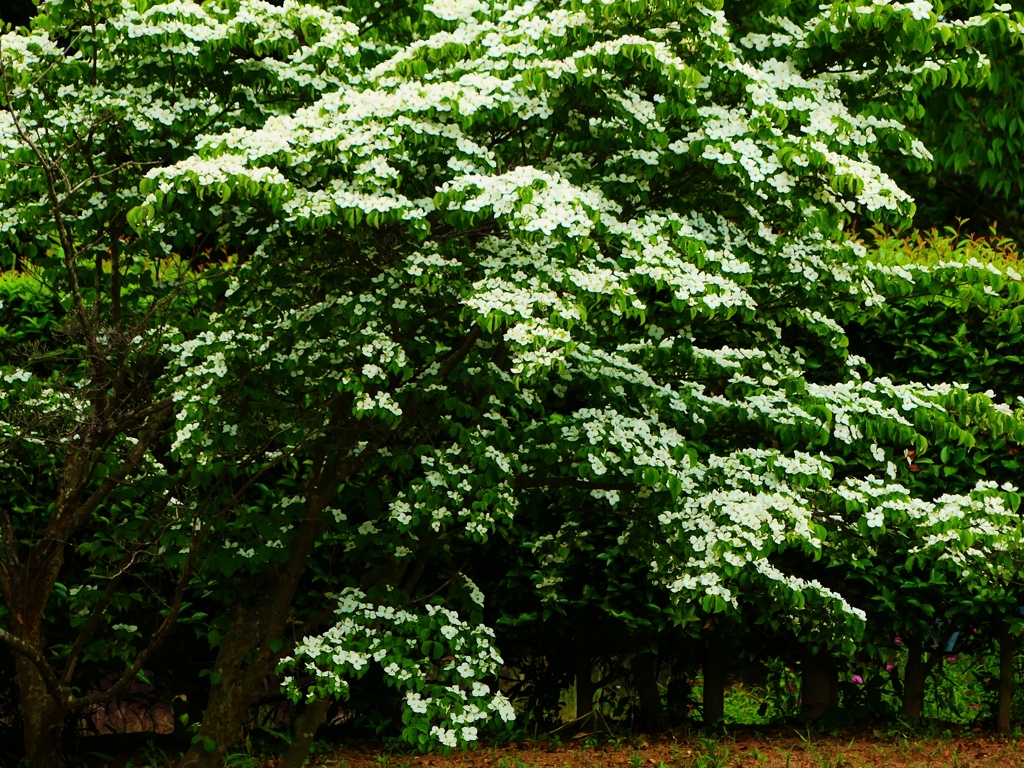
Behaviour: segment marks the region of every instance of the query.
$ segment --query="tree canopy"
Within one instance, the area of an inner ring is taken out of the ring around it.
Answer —
[[[921,114],[924,85],[984,83],[988,42],[1017,45],[1018,19],[990,6],[960,19],[927,2],[741,3],[433,0],[425,3],[99,2],[46,1],[31,27],[0,36],[0,224],[6,266],[39,283],[35,295],[56,309],[37,337],[4,349],[0,431],[9,481],[1,501],[0,593],[9,613],[0,637],[17,655],[29,758],[38,766],[59,764],[59,733],[68,714],[122,691],[180,626],[192,622],[214,648],[209,695],[186,765],[214,766],[240,735],[239,722],[277,670],[296,701],[341,694],[373,663],[404,698],[407,740],[450,747],[476,740],[482,723],[514,714],[493,678],[501,662],[484,593],[467,564],[507,557],[542,611],[605,602],[569,587],[578,572],[648,573],[657,601],[625,601],[615,613],[629,632],[656,625],[697,639],[711,624],[755,620],[823,652],[850,647],[862,636],[867,606],[852,574],[882,551],[868,584],[925,570],[957,584],[958,596],[1009,607],[1020,534],[1017,488],[975,472],[949,492],[919,481],[906,457],[994,440],[1024,443],[1021,413],[950,379],[923,383],[874,375],[864,357],[848,352],[847,314],[883,302],[881,269],[849,231],[853,218],[906,225],[915,204],[879,166],[897,156],[911,170],[927,167],[932,154],[905,124]],[[78,664],[103,656],[116,685],[100,690]],[[135,601],[155,606],[144,626],[118,620]]]

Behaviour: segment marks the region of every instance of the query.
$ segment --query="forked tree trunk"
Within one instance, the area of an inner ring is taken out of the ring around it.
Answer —
[[[702,704],[705,727],[714,727],[720,724],[724,719],[724,696],[726,672],[726,658],[724,645],[719,637],[712,635],[707,640],[703,662],[703,697]]]
[[[807,720],[818,720],[838,705],[838,670],[833,658],[826,650],[819,650],[816,654],[810,655],[804,660],[801,678],[801,716]]]
[[[658,684],[656,661],[656,655],[650,651],[635,656],[632,661],[632,669],[634,676],[641,707],[641,711],[647,730],[653,733],[663,731],[668,726]]]
[[[45,530],[37,531],[38,542],[21,548],[8,512],[0,509],[0,595],[8,610],[9,629],[4,630],[4,642],[15,654],[15,674],[23,720],[23,731],[26,759],[31,768],[60,768],[63,764],[63,737],[67,714],[90,701],[76,700],[67,686],[87,640],[92,616],[86,621],[65,662],[67,667],[60,673],[50,668],[42,635],[43,616],[63,568],[67,543],[88,517],[125,478],[142,462],[147,450],[163,431],[164,417],[172,412],[169,406],[154,412],[128,456],[93,490],[83,496],[83,491],[93,479],[95,450],[106,438],[98,442],[91,425],[81,436],[80,448],[69,453],[59,474],[58,492]],[[115,588],[121,574],[106,581],[105,590]],[[122,574],[135,558],[125,553]],[[126,677],[113,687],[120,690],[129,682]],[[172,623],[177,614],[176,606],[167,616]],[[66,252],[74,251],[72,245],[64,241]],[[95,704],[96,696],[84,697]],[[25,656],[32,651],[35,661]],[[120,427],[108,433],[118,435]],[[41,668],[49,670],[44,678]]]
[[[996,718],[996,730],[1001,733],[1009,733],[1011,728],[1010,717],[1014,683],[1014,638],[1010,631],[1009,625],[1004,622],[1001,628],[999,640],[999,682]]]
[[[930,669],[923,657],[923,640],[920,634],[909,635],[907,640],[908,658],[904,674],[904,689],[902,707],[902,714],[907,721],[914,722],[920,719],[923,712],[926,682]]]

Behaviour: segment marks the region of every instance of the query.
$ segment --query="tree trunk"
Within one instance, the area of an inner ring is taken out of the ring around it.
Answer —
[[[838,671],[835,663],[828,651],[822,649],[817,653],[806,657],[803,664],[801,679],[801,716],[807,720],[818,720],[838,705]]]
[[[1014,682],[1014,638],[1010,631],[1009,625],[1004,622],[1001,627],[999,642],[999,678],[998,699],[996,717],[996,730],[1001,733],[1009,733],[1011,729],[1010,716]]]
[[[902,714],[907,721],[914,722],[921,718],[924,706],[925,689],[929,668],[923,657],[923,641],[920,635],[916,634],[908,637],[906,645],[908,649],[908,659],[904,674],[904,692],[902,706]]]
[[[284,636],[292,610],[292,603],[317,532],[319,516],[325,505],[325,501],[336,489],[336,484],[329,491],[308,500],[308,512],[300,527],[286,568],[276,574],[274,580],[251,598],[252,609],[240,604],[236,607],[231,624],[222,640],[212,672],[209,700],[203,713],[198,738],[183,758],[180,768],[220,768],[227,750],[242,739],[244,722],[251,707],[262,697],[264,680],[273,672],[281,653],[272,649],[272,642]]]
[[[291,744],[279,768],[302,768],[309,753],[317,731],[325,716],[330,705],[330,700],[323,699],[310,702],[296,718],[293,727],[293,735]]]
[[[667,723],[658,684],[655,653],[645,652],[635,656],[632,661],[632,668],[640,701],[642,715],[648,731],[654,733],[665,730]]]
[[[585,622],[581,622],[577,630],[574,647],[574,655],[576,698],[576,708],[575,712],[577,720],[591,714],[594,709],[594,701],[596,694],[596,686],[593,680],[593,670],[588,629]]]
[[[63,764],[63,736],[67,710],[46,685],[44,678],[36,664],[22,653],[14,652],[16,681],[23,720],[23,736],[26,762],[32,768],[60,768]],[[45,647],[41,633],[42,615],[52,586],[44,581],[48,570],[39,566],[34,574],[22,569],[13,580],[9,575],[5,580],[4,600],[9,610],[10,633],[27,646],[41,651]],[[12,584],[18,584],[18,591],[12,590]]]
[[[306,483],[307,509],[290,549],[290,556],[285,568],[267,573],[271,578],[269,584],[250,596],[251,610],[239,603],[219,649],[213,672],[216,676],[200,726],[199,737],[181,761],[180,768],[220,768],[227,749],[241,740],[244,721],[250,708],[261,698],[265,679],[273,671],[282,655],[280,646],[276,651],[274,642],[283,638],[292,614],[292,606],[308,557],[314,546],[319,529],[321,514],[344,480],[354,472],[383,445],[383,436],[379,436],[377,448],[367,447],[355,460],[349,460],[348,453],[355,444],[359,431],[351,428],[343,439],[321,453]]]
[[[702,703],[705,727],[714,727],[720,724],[724,719],[724,695],[726,672],[726,658],[724,645],[718,636],[710,636],[706,644],[703,662],[703,698]]]
[[[688,721],[692,701],[691,696],[692,692],[689,682],[684,676],[673,673],[669,681],[666,692],[666,701],[670,727],[679,727]]]
[[[30,768],[59,768],[64,765],[62,747],[66,712],[55,702],[33,662],[20,655],[16,655],[16,671],[23,722],[24,743],[27,762]]]
[[[240,606],[236,610],[229,628],[223,639],[214,665],[208,702],[202,714],[198,740],[191,746],[182,761],[182,768],[221,768],[226,750],[243,739],[243,725],[249,710],[261,697],[263,681],[273,668],[273,660],[259,650],[260,641],[265,637],[263,611],[256,609],[248,612]],[[249,658],[253,652],[256,658]]]
[[[244,683],[235,679],[224,678],[213,688],[208,706],[204,710],[199,731],[199,738],[190,748],[182,760],[181,768],[222,768],[228,749],[244,739],[244,721],[250,709],[259,699]]]

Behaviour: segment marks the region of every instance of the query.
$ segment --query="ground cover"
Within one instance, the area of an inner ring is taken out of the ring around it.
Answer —
[[[554,768],[601,768],[623,766],[634,768],[717,768],[752,766],[771,768],[858,768],[865,766],[921,767],[1014,766],[1024,765],[1024,745],[1014,739],[999,739],[980,733],[920,737],[893,733],[871,732],[844,732],[826,735],[784,729],[771,731],[742,731],[717,739],[690,737],[670,737],[659,740],[625,740],[621,743],[587,747],[586,743],[559,744],[547,742],[481,749],[446,756],[415,756],[387,755],[380,752],[345,750],[318,756],[314,765],[353,768]]]
[[[997,737],[980,729],[910,732],[863,729],[826,732],[800,731],[789,727],[730,731],[713,738],[684,732],[653,739],[638,737],[613,739],[599,743],[585,734],[568,741],[555,740],[494,745],[442,755],[394,752],[378,744],[333,749],[324,744],[305,764],[310,768],[870,768],[883,766],[897,768],[1003,768],[1024,766],[1024,745],[1019,736]],[[172,758],[152,750],[128,759],[98,763],[106,768],[152,768],[175,765]],[[237,753],[229,757],[225,765],[235,768],[281,768],[280,756]]]

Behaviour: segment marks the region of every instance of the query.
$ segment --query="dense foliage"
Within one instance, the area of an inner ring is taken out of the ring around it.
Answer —
[[[985,80],[965,87],[947,88],[947,75],[935,70],[918,92],[922,107],[912,124],[912,130],[927,144],[935,160],[928,169],[904,170],[898,162],[889,166],[903,187],[916,198],[919,207],[914,223],[923,228],[949,226],[959,219],[961,225],[978,234],[985,234],[994,225],[1019,240],[1024,232],[1020,211],[1023,190],[1020,164],[1015,160],[1024,145],[1024,125],[1019,107],[1024,90],[1024,81],[1021,76],[1022,52],[1013,40],[991,26],[984,51],[991,73]],[[967,3],[942,9],[947,19],[965,18],[982,6]],[[1008,3],[1004,8],[1022,11],[1020,3]]]
[[[927,166],[931,153],[904,125],[920,113],[923,86],[984,83],[987,45],[1016,46],[1019,20],[989,6],[962,18],[925,3],[740,3],[433,0],[422,4],[95,1],[47,0],[31,27],[0,36],[0,229],[5,279],[0,460],[9,480],[0,494],[0,640],[14,652],[27,755],[33,766],[57,766],[68,719],[122,695],[139,679],[161,680],[184,701],[171,661],[183,644],[196,649],[207,683],[201,708],[179,721],[194,733],[185,766],[217,766],[271,686],[299,705],[292,759],[300,762],[327,702],[375,679],[403,703],[402,738],[423,748],[463,746],[516,714],[498,679],[504,633],[523,671],[569,628],[572,672],[552,671],[555,689],[575,680],[579,715],[593,708],[598,628],[635,671],[651,724],[660,722],[657,653],[671,642],[705,650],[705,720],[718,720],[707,691],[723,649],[754,628],[804,665],[806,714],[817,717],[834,699],[837,662],[903,630],[911,641],[905,713],[916,718],[922,648],[938,617],[947,622],[1015,615],[1021,530],[1014,479],[1024,427],[1019,405],[974,386],[977,363],[952,359],[937,370],[848,347],[893,326],[894,345],[921,353],[930,346],[896,341],[932,299],[955,314],[964,302],[984,309],[978,352],[987,361],[1019,332],[1020,275],[977,262],[904,265],[848,235],[852,218],[906,225],[915,206],[877,163],[898,154],[912,171]],[[1009,357],[995,367],[1015,394]]]

